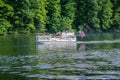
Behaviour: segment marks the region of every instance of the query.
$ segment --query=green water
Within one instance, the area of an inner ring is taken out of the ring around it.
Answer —
[[[0,80],[83,80],[90,79],[88,80],[104,79],[108,79],[106,80],[113,79],[120,79],[120,34],[116,33],[118,34],[102,33],[104,34],[87,34],[85,38],[81,39],[82,38],[78,38],[79,41],[76,43],[66,43],[68,44],[62,43],[58,43],[52,44],[53,43],[42,44],[36,44],[35,41],[35,36],[34,34],[30,35],[7,36],[0,36]]]

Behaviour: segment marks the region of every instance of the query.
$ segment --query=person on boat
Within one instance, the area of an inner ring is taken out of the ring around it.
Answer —
[[[85,35],[84,31],[80,29],[79,32],[81,38],[85,37]]]
[[[58,38],[62,38],[62,34],[63,33],[59,32],[57,33],[56,34],[57,39]]]
[[[63,38],[75,38],[75,34],[71,29],[67,28],[63,30],[62,35]]]

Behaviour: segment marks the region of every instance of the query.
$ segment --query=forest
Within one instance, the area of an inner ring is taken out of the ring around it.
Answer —
[[[55,33],[59,31],[63,31],[66,28],[68,28],[73,31],[76,32],[81,29],[82,29],[86,32],[120,32],[120,0],[0,0],[0,34],[5,34],[24,33]]]

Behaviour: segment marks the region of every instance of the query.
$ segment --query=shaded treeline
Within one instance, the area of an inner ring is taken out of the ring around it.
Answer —
[[[80,29],[84,29],[86,32],[99,31],[119,31],[120,29],[120,0],[0,0],[0,34],[13,33],[27,33],[42,32],[40,33],[48,32],[53,33],[55,32],[65,30],[63,29],[68,28],[72,30],[77,31]]]

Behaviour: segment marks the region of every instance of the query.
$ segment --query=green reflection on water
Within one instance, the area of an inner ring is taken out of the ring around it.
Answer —
[[[17,36],[0,36],[0,54],[3,55],[19,55],[34,54],[35,52],[35,48],[34,41],[35,39],[33,35],[19,35]]]

